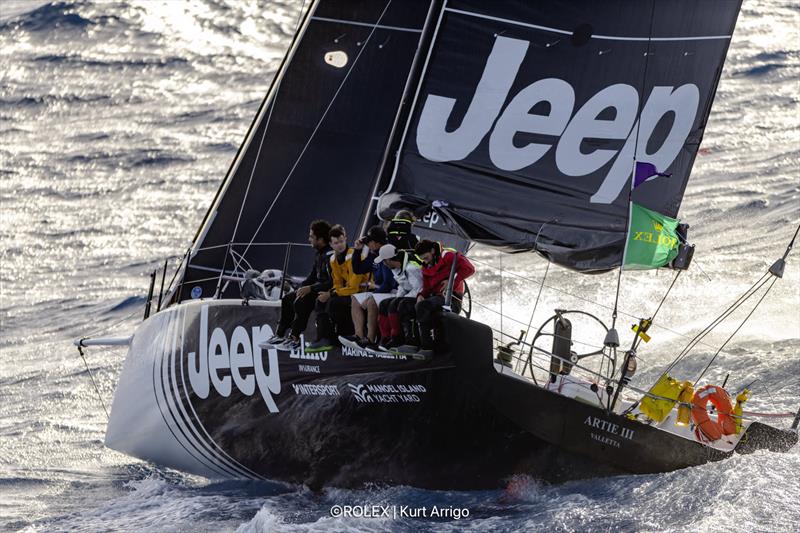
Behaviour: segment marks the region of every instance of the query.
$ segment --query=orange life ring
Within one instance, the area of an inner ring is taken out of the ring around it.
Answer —
[[[709,440],[716,441],[724,435],[730,435],[736,432],[735,422],[731,415],[732,411],[732,404],[728,393],[723,389],[714,385],[707,385],[696,392],[692,401],[692,418],[696,426]],[[717,421],[712,420],[706,408],[709,401],[714,405],[717,411]]]

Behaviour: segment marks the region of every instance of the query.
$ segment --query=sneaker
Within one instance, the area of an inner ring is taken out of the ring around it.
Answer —
[[[385,346],[389,349],[397,348],[405,345],[405,343],[403,339],[399,337],[391,337],[388,341],[384,346]]]
[[[420,350],[418,346],[411,345],[405,344],[392,349],[390,351],[403,354],[416,354]]]
[[[341,344],[353,347],[357,345],[360,338],[355,335],[350,335],[346,336],[338,336],[338,339]]]
[[[295,351],[300,349],[301,345],[299,340],[291,337],[287,337],[282,343],[274,345],[273,347],[278,350],[283,351]]]
[[[376,344],[374,343],[367,338],[363,338],[359,338],[355,341],[358,346],[362,348],[368,348]]]
[[[433,350],[427,349],[422,349],[414,354],[408,354],[414,359],[428,361],[432,359],[434,355]]]
[[[258,345],[263,348],[268,348],[277,347],[287,341],[287,337],[275,334],[271,337],[265,342]]]
[[[327,339],[323,338],[310,344],[306,346],[306,352],[309,353],[328,351],[333,349],[333,344]]]

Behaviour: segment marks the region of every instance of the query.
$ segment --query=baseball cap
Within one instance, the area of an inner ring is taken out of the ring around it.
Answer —
[[[374,261],[376,263],[380,263],[387,259],[393,259],[396,255],[396,247],[391,244],[385,244],[378,250],[378,255]]]
[[[367,243],[373,241],[383,244],[387,243],[387,235],[385,230],[380,226],[376,225],[369,228],[367,234],[361,238],[362,242]]]

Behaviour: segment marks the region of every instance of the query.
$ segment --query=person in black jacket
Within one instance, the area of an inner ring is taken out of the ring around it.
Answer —
[[[413,251],[419,240],[417,236],[413,232],[413,225],[416,219],[411,211],[405,210],[400,210],[395,215],[387,224],[386,230],[388,239],[388,243],[394,245],[397,250],[402,251],[402,250]]]
[[[329,290],[333,287],[329,268],[330,258],[333,253],[330,243],[330,224],[323,220],[316,220],[310,224],[308,240],[317,253],[310,273],[297,291],[291,292],[283,297],[282,302],[281,318],[275,335],[267,341],[278,349],[289,350],[296,350],[300,348],[300,335],[305,331],[310,315],[314,309],[318,294]],[[291,333],[286,336],[287,330]]]
[[[372,274],[375,268],[374,260],[378,256],[378,252],[381,247],[388,242],[386,231],[380,226],[376,225],[369,228],[367,235],[362,237],[354,243],[354,251],[352,259],[352,269],[355,274]],[[365,253],[364,249],[365,245],[367,249]]]

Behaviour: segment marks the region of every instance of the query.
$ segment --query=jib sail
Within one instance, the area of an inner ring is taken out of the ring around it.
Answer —
[[[516,251],[536,250],[556,263],[581,271],[601,271],[620,265],[625,238],[633,160],[648,162],[667,176],[649,180],[633,190],[632,198],[638,205],[675,218],[703,133],[741,2],[724,0],[618,1],[486,2],[478,0],[448,0],[442,9],[391,181],[379,204],[380,212],[433,205],[463,235],[475,241]]]
[[[383,1],[363,0],[348,1],[322,0],[315,2],[303,20],[293,44],[195,240],[173,301],[215,295],[221,270],[232,276],[252,267],[259,270],[283,267],[287,248],[283,243],[306,243],[310,221],[319,218],[345,225],[353,239],[365,217],[388,141],[407,82],[418,49],[426,22],[435,23],[433,6],[426,0]],[[292,249],[287,271],[295,275],[307,275],[312,251],[298,245]],[[238,296],[238,287],[233,284],[223,296]]]

